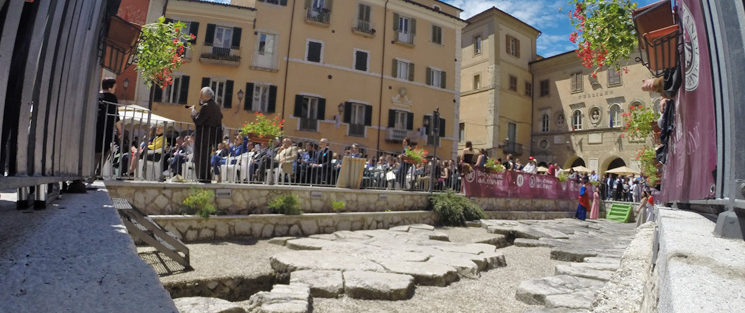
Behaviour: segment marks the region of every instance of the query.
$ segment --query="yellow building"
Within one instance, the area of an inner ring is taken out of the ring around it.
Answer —
[[[323,137],[338,145],[359,144],[373,156],[374,151],[400,152],[402,139],[407,136],[431,152],[433,148],[423,129],[434,125],[431,119],[432,111],[438,108],[441,115],[441,142],[438,155],[452,157],[457,147],[460,70],[460,33],[466,23],[458,17],[462,10],[437,0],[257,0],[233,0],[230,5],[194,0],[167,1],[165,16],[170,19],[184,21],[197,37],[187,55],[190,60],[179,69],[174,86],[157,93],[153,112],[180,121],[190,121],[189,112],[183,105],[197,103],[200,88],[208,85],[216,91],[217,99],[223,106],[223,123],[228,127],[237,128],[260,112],[273,116],[278,115],[286,120],[285,131],[287,136],[317,140]],[[150,10],[161,10],[155,0]]]
[[[498,158],[510,154],[527,159],[530,146],[532,118],[532,87],[533,81],[529,62],[536,60],[536,40],[541,31],[496,8],[491,8],[468,19],[469,25],[464,28],[462,41],[461,102],[459,133],[461,148],[467,140],[472,142],[475,148],[487,149],[491,157]]]
[[[607,170],[622,166],[627,166],[639,171],[639,164],[636,158],[638,152],[645,144],[652,146],[649,142],[635,140],[621,136],[624,124],[622,114],[629,111],[631,106],[647,106],[660,113],[660,94],[641,91],[641,81],[652,77],[648,69],[639,63],[628,61],[628,72],[602,69],[593,79],[592,70],[583,67],[574,50],[563,54],[533,62],[531,67],[536,83],[535,90],[532,151],[539,161],[557,163],[564,168],[572,166],[583,165],[602,174]]]

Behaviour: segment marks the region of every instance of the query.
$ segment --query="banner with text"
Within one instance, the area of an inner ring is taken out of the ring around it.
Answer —
[[[561,182],[555,177],[546,175],[538,175],[516,172],[490,173],[478,170],[475,170],[464,176],[465,195],[469,197],[517,198],[530,199],[546,199],[573,200],[578,198],[581,185],[573,181]],[[587,188],[588,194],[592,199],[593,186],[588,184]]]

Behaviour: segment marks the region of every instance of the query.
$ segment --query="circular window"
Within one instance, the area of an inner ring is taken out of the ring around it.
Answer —
[[[559,113],[557,116],[556,121],[557,125],[564,125],[565,121],[565,118],[563,113]]]
[[[590,119],[593,125],[597,126],[600,123],[601,119],[601,112],[599,107],[594,107],[590,109]]]
[[[544,139],[539,142],[539,147],[544,150],[548,149],[549,143],[550,142],[546,139]]]

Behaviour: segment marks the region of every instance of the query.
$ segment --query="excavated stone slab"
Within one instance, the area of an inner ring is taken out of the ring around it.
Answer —
[[[471,260],[478,265],[479,269],[482,271],[488,270],[500,267],[505,267],[507,265],[504,254],[502,252],[498,252],[494,252],[484,253],[472,257]]]
[[[276,272],[283,273],[287,273],[299,270],[309,269],[322,270],[338,270],[342,271],[351,270],[358,270],[382,272],[383,268],[379,265],[367,260],[349,254],[336,252],[314,251],[292,251],[290,252],[283,252],[270,257],[270,265]]]
[[[397,226],[390,228],[388,229],[392,231],[403,232],[408,232],[410,227],[408,225],[405,225],[401,226]]]
[[[344,290],[346,295],[352,298],[360,299],[383,300],[403,300],[411,298],[414,292],[414,278],[409,275],[386,273],[380,273],[360,271],[348,271],[343,273],[344,281]]]
[[[620,265],[620,263],[621,259],[619,258],[597,257],[588,257],[584,259],[585,264],[586,263],[594,263],[611,264]]]
[[[513,243],[513,245],[520,247],[554,247],[555,245],[549,242],[542,240],[533,239],[521,238],[516,238]]]
[[[502,248],[510,245],[509,244],[509,243],[504,235],[494,234],[487,238],[481,238],[475,239],[474,243],[488,244],[491,245],[496,246],[496,248]]]
[[[270,292],[259,292],[251,296],[249,300],[237,303],[243,306],[247,313],[309,313],[311,309],[310,289],[308,285],[296,283],[288,285],[275,285]]]
[[[593,270],[611,271],[615,271],[619,268],[619,264],[610,263],[569,263],[569,266],[575,268],[582,270],[588,270],[586,269]]]
[[[590,290],[581,291],[567,294],[551,295],[547,296],[545,302],[547,307],[554,308],[584,309],[591,309],[594,298],[594,291]]]
[[[541,279],[531,280],[521,282],[516,293],[516,298],[521,301],[528,304],[545,304],[546,296],[553,295],[566,294],[589,289],[597,289],[603,286],[603,282],[597,280],[582,278],[566,275],[557,275],[555,276],[545,277]]]
[[[362,240],[365,240],[370,238],[370,236],[366,235],[366,234],[354,231],[337,231],[332,234],[333,235],[340,239]]]
[[[581,309],[559,308],[550,308],[542,307],[544,308],[539,308],[526,311],[524,312],[527,313],[590,313],[590,311],[588,310]]]
[[[203,297],[185,297],[173,299],[174,304],[180,313],[245,313],[246,311],[239,305],[223,299]]]
[[[268,243],[273,244],[279,245],[281,246],[285,246],[287,241],[290,240],[297,238],[295,237],[275,237],[268,240]]]
[[[433,240],[440,241],[444,241],[449,242],[450,240],[448,235],[444,233],[438,232],[432,232],[432,233],[428,235],[428,239]]]
[[[290,249],[297,250],[321,250],[325,246],[326,246],[331,242],[324,240],[312,238],[300,238],[298,239],[286,240],[285,246]]]
[[[313,234],[315,235],[310,235],[309,238],[319,239],[326,240],[336,240],[337,238],[335,235],[331,234]]]
[[[548,227],[540,227],[542,228],[537,228],[536,230],[546,235],[548,235],[544,237],[555,239],[568,239],[569,237],[570,236],[560,231],[552,229]]]
[[[456,269],[459,276],[474,279],[479,277],[479,266],[474,262],[471,259],[472,256],[463,254],[449,254],[445,255],[437,255],[429,259],[427,262],[430,263],[440,264],[452,267]]]
[[[430,225],[424,224],[412,224],[414,225],[409,225],[410,229],[417,229],[421,230],[434,231],[434,227]]]
[[[594,257],[598,255],[597,252],[582,247],[568,246],[553,247],[550,254],[552,259],[561,261],[578,262],[582,262],[585,258],[590,257]]]
[[[482,227],[482,225],[481,221],[466,221],[466,227],[472,227],[477,228]]]
[[[591,269],[583,268],[578,268],[567,265],[560,264],[555,266],[555,273],[558,275],[570,275],[578,277],[593,279],[603,281],[608,281],[612,277],[613,271]]]
[[[453,282],[458,280],[458,275],[456,269],[450,266],[435,263],[425,262],[413,262],[387,261],[380,264],[388,271],[394,273],[410,275],[414,277],[415,281],[418,285],[446,286]]]
[[[314,297],[327,298],[335,298],[342,294],[344,290],[344,281],[342,277],[342,272],[338,271],[318,270],[300,270],[291,273],[290,283],[293,284],[300,283],[308,285],[310,288],[311,295]]]

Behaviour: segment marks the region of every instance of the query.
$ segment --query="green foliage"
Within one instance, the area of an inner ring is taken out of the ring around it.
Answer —
[[[430,203],[433,211],[437,216],[439,224],[449,226],[464,226],[466,221],[482,219],[485,215],[481,207],[463,195],[457,194],[453,190],[449,190],[443,193],[436,194],[430,197]]]
[[[505,169],[503,165],[490,158],[485,164],[485,168],[489,171],[496,172],[500,173],[505,171]]]
[[[184,207],[182,213],[199,216],[206,219],[217,211],[214,203],[215,195],[214,191],[210,190],[192,188],[188,197],[183,201]]]
[[[558,180],[561,182],[567,182],[569,178],[569,175],[565,172],[561,172],[558,177]]]
[[[332,201],[332,208],[334,212],[339,212],[344,210],[346,206],[345,202],[343,201]]]
[[[268,138],[276,138],[282,136],[282,130],[285,120],[276,115],[274,119],[269,119],[263,113],[258,113],[255,118],[255,122],[244,123],[241,129],[241,135],[255,134],[261,138],[267,137]]]
[[[637,160],[640,160],[641,171],[643,175],[647,177],[647,180],[650,186],[655,186],[659,180],[659,176],[657,172],[657,167],[656,152],[654,148],[645,146],[643,149],[638,152]]]
[[[149,87],[156,85],[162,88],[173,84],[173,79],[172,75],[173,71],[179,68],[184,61],[181,57],[190,46],[189,40],[194,39],[193,34],[188,34],[185,30],[185,23],[179,22],[165,23],[165,17],[160,17],[157,22],[145,25],[142,28],[140,38],[135,53],[138,71],[142,76],[146,85]]]
[[[651,108],[640,106],[630,106],[630,112],[621,114],[625,121],[625,131],[628,136],[635,139],[647,139],[653,132],[653,126],[659,117]]]
[[[598,186],[600,182],[598,181],[590,181],[590,183],[591,185],[596,187]]]
[[[570,35],[570,41],[578,45],[577,55],[583,59],[583,65],[588,68],[596,67],[592,77],[596,77],[597,70],[601,67],[613,68],[619,70],[628,64],[621,64],[622,61],[628,60],[637,44],[637,38],[631,14],[638,4],[629,0],[570,0],[569,3],[575,6],[570,15],[571,24],[577,30]]]
[[[272,200],[268,205],[272,212],[276,214],[293,215],[299,215],[303,213],[300,207],[300,202],[298,197],[294,195],[281,195]]]

